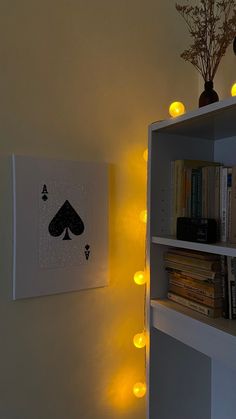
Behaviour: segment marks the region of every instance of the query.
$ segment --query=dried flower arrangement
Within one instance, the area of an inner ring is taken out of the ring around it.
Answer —
[[[220,1],[212,0],[200,0],[198,6],[192,6],[189,1],[187,5],[182,5],[176,4],[176,9],[184,19],[188,27],[190,35],[193,39],[193,42],[191,46],[180,55],[183,59],[192,63],[202,76],[205,82],[213,80],[222,57],[224,56],[227,48],[234,38],[236,34],[236,0],[224,0]]]

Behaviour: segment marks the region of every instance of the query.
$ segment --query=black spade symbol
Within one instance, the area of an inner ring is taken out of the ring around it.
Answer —
[[[88,245],[85,245],[85,253],[84,251],[85,255],[87,261],[88,260],[90,255],[90,245],[86,244]]]
[[[68,230],[69,230],[75,235],[81,235],[84,230],[84,223],[80,217],[71,205],[67,199],[58,211],[51,221],[48,228],[50,234],[54,237],[58,237],[66,230],[64,235],[63,240],[71,240]]]

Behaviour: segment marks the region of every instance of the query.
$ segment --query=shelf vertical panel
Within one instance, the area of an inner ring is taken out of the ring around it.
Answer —
[[[164,419],[197,419],[202,418],[207,419],[211,419],[211,360],[206,356],[182,343],[167,335],[159,331],[152,329],[150,339],[150,363],[152,367],[150,371],[150,404],[149,419],[155,419],[159,418]]]
[[[212,415],[211,419],[220,419],[224,418],[231,419],[235,419],[236,414],[235,411],[235,391],[236,375],[236,371],[229,368],[223,363],[219,362],[215,360],[212,360]]]

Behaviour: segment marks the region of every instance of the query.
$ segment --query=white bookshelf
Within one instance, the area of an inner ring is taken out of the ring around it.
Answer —
[[[147,349],[148,419],[235,419],[234,400],[235,396],[233,391],[221,391],[221,387],[230,388],[236,384],[236,321],[221,318],[213,319],[200,314],[171,301],[167,300],[168,279],[163,264],[163,254],[168,248],[175,247],[197,250],[228,256],[236,256],[236,246],[229,243],[203,244],[178,240],[170,235],[171,215],[171,161],[178,159],[189,159],[219,161],[227,165],[236,165],[236,98],[231,98],[194,111],[177,118],[154,123],[149,128],[148,196],[148,262],[149,278],[147,293],[147,327],[149,331],[150,341]]]

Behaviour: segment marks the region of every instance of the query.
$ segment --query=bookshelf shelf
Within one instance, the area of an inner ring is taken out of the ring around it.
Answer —
[[[151,300],[152,314],[152,326],[161,331],[202,353],[210,357],[225,363],[229,368],[236,368],[236,322],[220,318],[215,319],[209,318],[194,311],[171,301],[166,299],[162,300]]]
[[[157,244],[168,246],[171,246],[180,248],[184,248],[205,252],[222,255],[236,257],[236,245],[229,244],[220,242],[215,244],[203,244],[196,242],[190,242],[179,240],[178,240],[172,236],[166,237],[154,237],[156,236],[152,237],[152,243]]]
[[[200,419],[235,419],[236,346],[236,320],[228,320],[221,318],[210,318],[167,299],[168,291],[168,275],[165,269],[164,254],[172,247],[194,250],[227,256],[236,257],[236,246],[228,243],[204,244],[179,240],[171,236],[173,216],[173,198],[174,186],[171,174],[172,160],[201,160],[221,163],[225,166],[236,166],[236,97],[192,111],[176,118],[153,123],[149,126],[148,165],[148,190],[147,259],[147,300],[146,327],[149,334],[149,343],[147,347],[147,419]]]

